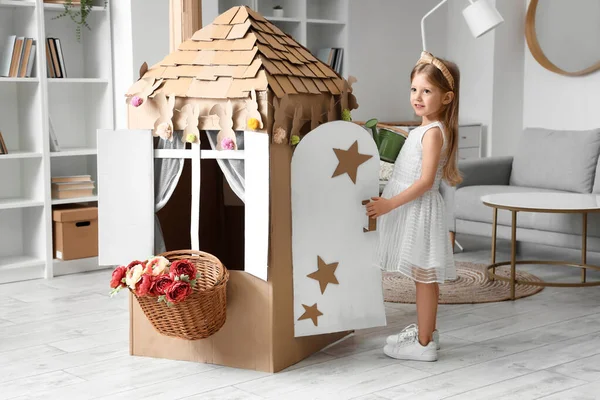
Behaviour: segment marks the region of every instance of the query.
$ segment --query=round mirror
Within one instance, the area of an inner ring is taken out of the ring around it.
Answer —
[[[527,43],[534,58],[545,68],[556,73],[571,76],[585,75],[600,70],[600,0],[578,0],[574,1],[558,0],[531,0],[527,12],[525,32]]]

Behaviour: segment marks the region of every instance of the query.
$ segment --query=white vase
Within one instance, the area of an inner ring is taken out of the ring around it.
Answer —
[[[273,9],[273,16],[278,18],[282,18],[284,15],[284,10],[282,9]]]

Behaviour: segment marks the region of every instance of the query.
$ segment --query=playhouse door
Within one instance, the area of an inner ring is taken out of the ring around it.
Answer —
[[[292,228],[295,337],[382,326],[386,324],[382,287],[381,272],[374,264],[374,254],[377,237],[375,222],[367,217],[364,202],[379,194],[379,157],[375,143],[368,132],[356,124],[342,121],[333,121],[320,126],[305,136],[295,149],[292,161]]]
[[[98,198],[99,265],[121,265],[137,259],[142,260],[152,255],[154,235],[154,213],[153,148],[151,131],[125,130],[97,130]]]

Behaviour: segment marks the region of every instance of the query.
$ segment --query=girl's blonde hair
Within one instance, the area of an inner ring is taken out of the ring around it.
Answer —
[[[460,73],[456,64],[446,60],[434,57],[428,54],[420,59],[413,69],[410,76],[411,82],[416,74],[424,74],[430,83],[440,89],[443,93],[450,92],[454,92],[454,97],[450,103],[442,107],[441,121],[445,127],[444,132],[447,145],[445,154],[444,154],[446,162],[443,168],[443,178],[450,186],[455,186],[462,182],[462,178],[457,166],[458,134],[459,96]]]

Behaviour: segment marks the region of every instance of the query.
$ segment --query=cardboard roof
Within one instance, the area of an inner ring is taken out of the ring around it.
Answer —
[[[245,6],[238,6],[230,9],[219,16],[209,25],[196,32],[191,39],[181,43],[178,50],[168,55],[160,62],[143,73],[140,78],[159,88],[153,90],[152,97],[159,93],[181,97],[215,99],[225,99],[248,98],[251,90],[262,91],[271,90],[279,99],[288,94],[319,94],[323,93],[339,95],[344,87],[344,81],[335,71],[312,55],[309,51],[255,11]],[[127,96],[135,94],[139,85],[134,84],[128,91]]]

